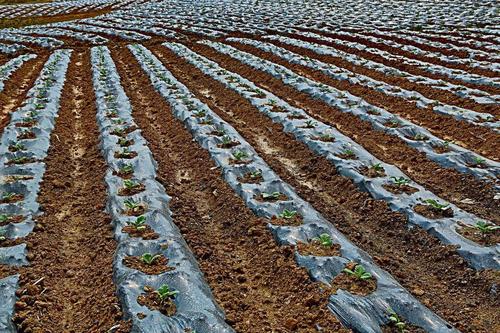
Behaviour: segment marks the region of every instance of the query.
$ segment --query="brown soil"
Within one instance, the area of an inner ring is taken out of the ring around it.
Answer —
[[[382,327],[382,332],[385,333],[426,333],[426,331],[416,326],[411,325],[405,322],[404,318],[399,317],[401,321],[405,323],[404,331],[403,332],[397,327],[393,324],[390,324]]]
[[[297,244],[298,251],[301,255],[308,256],[340,256],[340,245],[334,243],[331,247],[323,246],[318,241],[313,240],[307,244],[301,243]]]
[[[7,197],[3,197],[0,199],[0,203],[4,204],[5,203],[12,203],[17,202],[23,200],[24,196],[21,194],[14,194],[14,195]]]
[[[327,142],[335,142],[335,138],[331,136],[311,136],[311,139],[318,141]]]
[[[205,76],[199,71],[164,48],[159,47],[152,49],[183,84],[239,131],[280,177],[294,187],[298,194],[310,203],[357,245],[372,255],[377,263],[390,273],[422,302],[464,332],[490,332],[492,327],[500,318],[494,309],[500,305],[498,300],[490,297],[490,290],[494,284],[500,283],[500,275],[493,272],[477,272],[469,267],[452,246],[445,246],[438,240],[419,228],[408,230],[406,220],[403,215],[391,211],[384,202],[370,198],[366,193],[360,192],[352,182],[338,175],[334,167],[326,159],[316,156],[304,145],[299,143],[289,134],[284,134],[282,128],[253,108],[250,103],[219,83]],[[278,95],[296,96],[301,94],[280,84],[270,76],[265,76],[239,63],[201,46],[189,45],[211,58],[219,59],[228,70],[245,72],[254,81],[262,82],[273,87],[272,92]],[[357,130],[372,149],[384,150],[377,147],[384,141],[377,137],[373,142],[366,140],[367,130]],[[457,187],[452,181],[445,184],[447,188]],[[320,108],[318,103],[310,103],[311,109]],[[438,177],[432,182],[441,183],[444,179]],[[350,120],[341,124],[342,128],[349,126]],[[414,159],[410,164],[412,168],[417,166]],[[301,97],[304,104],[309,102]],[[392,140],[388,147],[394,146]]]
[[[253,54],[277,64],[287,67],[296,73],[318,82],[324,83],[340,90],[348,91],[353,94],[364,99],[369,103],[382,108],[392,113],[400,115],[413,122],[430,130],[434,135],[454,142],[476,152],[496,160],[500,160],[500,135],[497,133],[485,127],[474,125],[463,121],[457,120],[451,116],[442,115],[433,111],[431,107],[424,109],[418,108],[415,102],[410,101],[397,97],[388,95],[374,89],[357,84],[352,84],[347,81],[336,80],[318,70],[314,70],[306,66],[294,64],[290,63],[282,58],[248,45],[237,43],[229,43],[242,50]],[[388,124],[392,127],[399,127],[399,125]]]
[[[127,226],[123,227],[122,232],[128,233],[130,237],[139,238],[140,238],[144,240],[149,240],[158,239],[159,235],[156,233],[154,231],[150,226],[146,225],[144,229],[139,230],[132,226]]]
[[[139,206],[134,208],[124,210],[123,214],[130,216],[138,216],[142,215],[146,212],[147,206],[144,204],[139,204]]]
[[[138,295],[137,302],[141,305],[146,306],[152,311],[156,310],[169,317],[175,315],[176,311],[176,306],[174,300],[171,298],[166,299],[162,302],[158,295],[152,287],[146,286],[144,288],[145,294]]]
[[[168,271],[174,270],[175,268],[167,266],[169,260],[164,256],[159,257],[159,258],[154,260],[151,264],[147,264],[142,261],[140,256],[130,256],[123,259],[123,264],[129,267],[140,271],[146,274],[151,275],[156,275],[161,274]]]
[[[482,233],[477,229],[473,227],[464,224],[462,227],[457,228],[458,233],[467,238],[475,242],[484,246],[494,246],[500,243],[500,230],[496,230],[488,233]]]
[[[28,139],[34,139],[36,138],[36,134],[32,131],[30,130],[26,130],[17,135],[17,139],[19,140]]]
[[[453,210],[449,207],[445,209],[438,209],[433,207],[429,205],[425,205],[419,204],[414,207],[414,211],[419,214],[425,217],[432,219],[449,218],[453,217]]]
[[[175,221],[196,257],[216,299],[226,313],[227,321],[239,332],[316,332],[316,323],[325,328],[325,332],[346,332],[326,307],[328,294],[310,280],[306,271],[296,266],[292,250],[287,247],[278,247],[266,226],[266,222],[254,216],[222,179],[220,170],[216,169],[207,152],[197,145],[183,125],[172,116],[168,105],[159,94],[154,91],[148,79],[127,50],[115,49],[113,55],[123,80],[122,84],[133,104],[134,116],[141,128],[159,165],[158,178],[172,197],[171,208]],[[141,87],[140,92],[133,87]]]
[[[495,192],[492,185],[478,180],[472,176],[464,174],[452,169],[444,168],[428,159],[425,154],[410,147],[402,140],[373,129],[371,125],[355,116],[341,112],[319,101],[284,84],[270,75],[247,66],[236,60],[220,53],[207,46],[196,44],[189,44],[191,49],[221,64],[227,69],[243,76],[288,102],[292,105],[303,109],[321,121],[333,126],[360,144],[374,155],[385,162],[395,165],[417,182],[437,195],[482,218],[500,223],[500,220],[497,213],[500,209],[500,202],[493,199]],[[203,74],[190,66],[197,75],[197,79]],[[212,80],[210,84],[216,85],[222,89],[221,85]],[[165,48],[161,48],[161,52],[165,54],[170,53]],[[465,199],[472,199],[475,204],[468,204]],[[233,98],[242,99],[239,95],[232,93]],[[176,60],[176,66],[180,66],[182,62]],[[209,91],[215,91],[209,84]],[[255,126],[248,120],[248,126]],[[234,101],[230,108],[234,109]],[[267,133],[261,129],[262,135]],[[228,94],[227,90],[223,93]]]
[[[31,265],[21,269],[20,287],[17,292],[18,298],[14,320],[18,327],[18,332],[104,332],[119,323],[124,330],[128,324],[120,322],[122,315],[112,279],[112,262],[116,244],[113,239],[110,217],[104,212],[107,196],[104,181],[106,166],[99,150],[99,132],[97,128],[90,68],[90,51],[73,53],[61,101],[61,108],[51,139],[51,145],[46,161],[46,170],[38,199],[45,213],[38,218],[35,230],[27,239]]]
[[[373,292],[377,289],[377,281],[373,276],[371,279],[363,280],[359,279],[353,275],[348,274],[344,272],[342,272],[335,277],[331,283],[332,289],[332,293],[336,293],[340,289],[347,291],[353,294],[358,295],[364,296],[369,294]],[[345,267],[354,271],[357,264],[355,263],[350,263]]]
[[[327,63],[331,63],[339,67],[347,69],[356,73],[362,74],[383,82],[385,82],[394,86],[416,91],[427,97],[444,103],[461,107],[479,112],[488,112],[496,115],[500,115],[500,107],[491,104],[487,105],[477,103],[472,100],[460,97],[450,92],[433,88],[424,84],[414,83],[403,77],[388,75],[379,72],[375,70],[369,69],[363,66],[357,66],[341,58],[325,55],[321,55],[307,49],[293,46],[269,40],[269,42],[292,51]],[[296,35],[291,36],[291,37],[309,42],[327,45],[336,48],[335,45],[327,43],[315,39]],[[369,59],[377,62],[377,59]]]

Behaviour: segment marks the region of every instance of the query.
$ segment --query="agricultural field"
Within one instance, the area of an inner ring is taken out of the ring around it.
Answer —
[[[485,1],[251,0],[120,0],[30,1],[0,1],[0,333],[293,333],[330,332],[389,333],[500,333],[500,3]]]

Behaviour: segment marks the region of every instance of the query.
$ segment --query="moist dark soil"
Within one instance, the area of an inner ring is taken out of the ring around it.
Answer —
[[[33,158],[22,158],[24,159],[16,160],[10,160],[5,164],[8,165],[18,164],[17,165],[23,164],[27,164],[37,162],[37,159]]]
[[[133,178],[134,172],[132,171],[128,172],[124,172],[120,170],[116,170],[112,172],[114,173],[113,174],[118,176],[122,178],[123,179],[129,179]]]
[[[326,332],[347,332],[328,309],[328,292],[312,281],[305,270],[296,266],[292,248],[278,246],[267,228],[267,221],[257,217],[245,206],[243,202],[223,180],[220,169],[214,169],[215,164],[206,151],[199,147],[181,123],[172,116],[170,107],[154,89],[128,50],[114,49],[112,53],[122,78],[122,83],[133,106],[134,117],[148,142],[159,167],[158,178],[172,198],[171,207],[175,222],[192,250],[218,303],[226,312],[226,320],[238,332],[317,332],[316,325],[324,327]],[[141,87],[140,92],[133,87]]]
[[[331,283],[332,289],[332,293],[336,293],[340,289],[344,290],[356,295],[365,296],[373,292],[377,289],[377,280],[373,277],[370,279],[362,280],[353,275],[348,274],[344,272],[342,272],[335,277]],[[356,263],[350,263],[345,267],[349,269],[354,270],[356,266]]]
[[[134,151],[126,152],[124,153],[119,151],[114,153],[114,157],[117,158],[128,159],[132,159],[138,156],[138,153]]]
[[[233,158],[229,158],[229,164],[234,165],[243,165],[251,163],[251,162],[252,161],[247,159],[239,160]]]
[[[149,240],[158,239],[159,235],[156,233],[154,231],[150,226],[146,225],[144,229],[139,230],[136,228],[132,226],[127,226],[123,227],[122,232],[129,234],[130,237],[139,238],[143,239],[144,240]]]
[[[152,311],[156,310],[169,317],[175,315],[176,311],[176,306],[174,300],[170,298],[166,299],[162,301],[158,295],[152,287],[146,286],[144,288],[145,294],[138,295],[137,302],[141,305],[146,306]]]
[[[404,330],[403,332],[397,327],[393,324],[391,324],[381,327],[383,333],[426,333],[426,331],[416,326],[411,325],[407,323],[401,318],[399,319],[404,322],[405,322],[406,326],[405,324]]]
[[[335,138],[331,136],[311,136],[311,139],[318,141],[327,142],[335,142]]]
[[[462,227],[457,228],[457,232],[466,238],[481,245],[486,246],[494,246],[500,243],[500,230],[495,230],[491,232],[485,233],[480,232],[478,229],[464,224]]]
[[[490,332],[500,318],[494,309],[500,306],[500,300],[491,297],[490,290],[500,283],[500,275],[490,271],[478,272],[469,267],[453,246],[445,246],[438,240],[419,228],[408,229],[407,219],[401,214],[391,211],[385,202],[373,199],[365,193],[359,191],[351,181],[338,175],[332,164],[325,159],[314,154],[304,145],[299,143],[289,134],[284,133],[281,126],[273,123],[238,94],[206,76],[189,64],[162,47],[152,47],[156,55],[168,66],[169,70],[201,100],[228,122],[248,141],[280,177],[294,187],[298,194],[310,203],[354,243],[372,255],[377,264],[394,276],[402,285],[424,304],[464,332]],[[391,157],[389,164],[406,164],[405,173],[411,168],[412,177],[421,183],[422,175],[431,189],[441,188],[456,200],[474,196],[485,207],[489,206],[487,192],[492,196],[491,185],[476,182],[471,177],[437,166],[415,151],[407,152],[408,146],[400,145],[393,139],[387,141],[383,135],[366,127],[361,127],[350,132],[355,140],[367,146],[372,153],[376,151]],[[295,90],[288,88],[273,78],[199,44],[188,44],[190,48],[222,64],[226,68],[249,79],[288,101],[293,105],[314,111],[323,110],[326,117],[335,113],[332,108],[323,108],[320,102],[311,100]],[[350,118],[345,120],[335,120],[344,132],[360,119]],[[495,217],[497,209],[492,209],[490,216]],[[392,153],[397,145],[396,154]],[[429,169],[422,168],[425,164]]]
[[[272,197],[264,198],[263,194],[261,194],[254,196],[254,200],[255,199],[260,202],[273,202],[284,201],[288,200],[288,197],[284,194],[280,193],[277,197]]]
[[[138,270],[146,274],[151,275],[156,275],[161,274],[168,271],[174,270],[175,268],[167,266],[169,260],[164,256],[159,257],[159,258],[154,260],[151,264],[147,264],[143,261],[142,261],[140,256],[128,256],[123,259],[123,264],[130,268]]]
[[[453,210],[449,207],[445,209],[438,209],[428,205],[419,204],[414,207],[414,211],[419,214],[425,217],[432,219],[449,218],[453,217]]]
[[[29,139],[34,139],[36,138],[36,134],[34,132],[30,131],[25,131],[23,132],[18,134],[17,137],[18,140]]]
[[[34,126],[38,123],[35,121],[30,121],[28,122],[20,122],[15,124],[15,127],[20,127],[29,128]]]
[[[116,247],[111,226],[111,217],[104,212],[107,196],[104,178],[107,168],[99,149],[99,132],[97,126],[95,105],[90,68],[90,50],[75,50],[68,70],[61,100],[61,107],[51,139],[50,149],[45,160],[46,168],[38,199],[44,213],[37,218],[35,230],[27,237],[29,266],[20,268],[20,285],[17,291],[18,300],[14,317],[18,332],[106,332],[112,327],[118,325],[123,333],[130,324],[121,322],[122,314],[113,281],[113,257]],[[4,275],[4,267],[0,266],[0,276]]]
[[[298,251],[301,255],[308,256],[340,256],[340,245],[334,244],[331,246],[323,246],[318,242],[313,240],[308,243],[298,243],[297,246]]]
[[[349,160],[355,160],[359,158],[354,154],[344,153],[339,153],[341,154],[336,154],[334,155],[342,159]]]
[[[392,193],[397,194],[408,194],[410,195],[418,191],[418,189],[414,187],[407,185],[399,185],[389,184],[385,184],[384,183],[383,188]]]

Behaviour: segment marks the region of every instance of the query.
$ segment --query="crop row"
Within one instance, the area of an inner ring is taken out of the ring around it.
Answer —
[[[343,112],[354,114],[364,120],[371,122],[375,129],[383,130],[387,133],[397,136],[409,145],[423,152],[432,160],[446,167],[452,167],[461,172],[474,174],[475,176],[486,180],[495,179],[499,171],[498,163],[451,143],[446,142],[434,136],[427,130],[380,108],[369,104],[361,98],[354,96],[348,92],[341,91],[328,85],[316,82],[302,76],[284,67],[222,43],[207,41],[201,42],[246,64],[270,74],[298,90],[321,100]],[[436,153],[436,147],[445,147],[444,154]],[[395,127],[391,123],[394,119],[398,120]]]
[[[373,285],[358,296],[340,290],[330,296],[330,308],[346,326],[361,332],[381,332],[380,326],[388,324],[393,310],[411,323],[422,327],[429,332],[437,332],[454,331],[451,327],[423,306],[398,284],[390,275],[379,268],[368,255],[348,241],[338,230],[307,203],[297,195],[291,187],[278,177],[236,130],[200,101],[163,66],[159,60],[147,49],[137,44],[129,47],[145,71],[149,76],[152,84],[170,105],[175,116],[182,121],[198,143],[208,151],[218,166],[222,168],[225,180],[255,214],[268,218],[274,218],[275,223],[269,224],[270,231],[281,244],[320,243],[318,245],[337,250],[330,255],[322,256],[296,254],[298,264],[306,268],[312,277],[327,284],[335,284],[336,280],[345,278],[349,280],[347,290],[357,285]],[[300,220],[297,226],[292,226],[287,224],[296,219]]]
[[[4,82],[8,80],[11,75],[17,70],[27,61],[36,58],[36,54],[24,54],[10,60],[6,63],[1,66],[0,67],[0,92],[2,92],[4,88]]]
[[[50,56],[35,83],[28,93],[28,97],[24,104],[11,114],[11,121],[2,134],[0,149],[0,166],[2,179],[0,203],[0,264],[18,266],[28,264],[26,256],[26,244],[19,242],[32,231],[34,227],[33,217],[40,214],[37,198],[40,183],[45,171],[44,160],[48,152],[50,135],[53,129],[59,108],[59,100],[71,54],[70,50],[57,50]],[[0,331],[15,332],[10,319],[13,311],[13,305],[15,300],[14,293],[17,287],[18,276],[11,276],[0,281],[4,301],[0,310]]]
[[[114,278],[123,307],[126,319],[132,319],[134,332],[171,332],[194,330],[205,332],[213,330],[220,332],[234,332],[223,320],[223,314],[215,303],[193,256],[172,220],[168,204],[170,198],[156,178],[156,163],[132,117],[130,104],[120,84],[120,80],[108,50],[104,47],[92,48],[93,79],[96,93],[97,119],[100,127],[103,153],[109,167],[105,180],[108,188],[108,200],[107,211],[112,215],[115,237],[119,243],[114,259]],[[167,318],[175,314],[175,319]]]

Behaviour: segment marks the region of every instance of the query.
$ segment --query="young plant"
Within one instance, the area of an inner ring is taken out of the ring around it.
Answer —
[[[423,141],[428,140],[428,137],[422,134],[418,133],[415,135],[414,135],[413,139],[417,141]]]
[[[14,152],[25,150],[27,148],[21,143],[17,142],[14,144],[9,145],[9,151]]]
[[[132,140],[130,139],[122,138],[122,137],[118,139],[118,144],[122,147],[126,147],[131,145],[132,144]]]
[[[399,187],[410,184],[409,183],[409,179],[407,179],[403,177],[394,177],[394,176],[390,178],[393,180],[394,185]]]
[[[262,192],[261,195],[263,200],[266,201],[278,200],[281,194],[280,192],[276,191],[272,192]]]
[[[256,171],[252,171],[249,173],[250,177],[250,178],[255,179],[260,179],[262,176],[262,171],[260,170],[254,170]]]
[[[2,201],[6,202],[10,202],[11,201],[15,198],[17,194],[13,192],[4,192],[1,197]]]
[[[165,303],[168,299],[174,299],[177,294],[179,293],[178,291],[170,290],[169,286],[165,284],[166,285],[163,285],[155,291],[155,292],[160,300],[161,303]]]
[[[346,268],[343,269],[343,272],[347,274],[355,277],[360,280],[368,280],[372,278],[372,276],[370,273],[366,272],[365,268],[361,265],[359,264],[355,267],[354,271],[350,269]]]
[[[473,165],[480,165],[478,166],[485,165],[483,164],[487,161],[486,160],[479,157],[474,157],[473,160]]]
[[[433,199],[425,199],[427,200],[423,201],[433,208],[437,210],[445,210],[450,205],[446,204],[442,204],[437,201]]]
[[[31,161],[31,159],[25,156],[21,156],[23,157],[16,157],[10,160],[9,163],[18,164],[23,164],[27,163]]]
[[[284,209],[278,216],[279,218],[286,219],[292,219],[296,217],[297,215],[297,211],[293,210]]]
[[[132,164],[126,164],[119,168],[119,173],[124,175],[131,174],[134,172],[134,168]]]
[[[500,230],[500,226],[498,226],[484,222],[485,221],[479,221],[473,226],[478,230],[479,230],[481,234],[486,235],[493,232],[497,230]]]
[[[222,136],[226,135],[226,131],[224,127],[222,126],[213,126],[212,134],[213,132],[213,134],[218,136]]]
[[[137,217],[135,220],[127,222],[127,224],[131,226],[137,230],[138,231],[144,231],[146,228],[146,219],[144,215]]]
[[[128,199],[124,201],[124,204],[127,210],[133,213],[136,213],[142,210],[144,206],[143,204],[135,201],[131,199]]]
[[[377,172],[377,173],[384,172],[384,169],[382,165],[380,164],[382,163],[375,163],[370,166],[370,168]]]
[[[347,158],[351,158],[355,157],[355,154],[353,150],[349,149],[345,149],[342,151],[342,155],[343,155]]]
[[[322,233],[324,234],[321,234],[317,237],[312,240],[320,244],[321,246],[326,247],[331,247],[333,246],[333,242],[330,235],[326,233]]]
[[[312,128],[316,127],[316,122],[315,122],[311,120],[307,120],[304,125],[303,128]]]
[[[141,186],[141,184],[137,182],[130,180],[124,180],[123,182],[124,188],[126,188],[128,190],[132,190],[137,188]]]
[[[6,239],[6,235],[5,237],[6,231],[4,229],[0,229],[0,241],[5,241]]]
[[[141,261],[147,265],[152,265],[157,259],[161,258],[161,255],[154,255],[150,253],[145,253],[140,257]]]
[[[193,112],[193,115],[198,118],[202,118],[206,116],[206,111],[204,110],[199,110],[195,112]]]
[[[389,315],[389,321],[397,328],[400,333],[405,333],[407,332],[406,327],[406,323],[402,321],[396,313],[392,308],[390,308],[388,309]]]
[[[232,154],[235,160],[239,161],[243,161],[245,159],[249,157],[249,155],[244,151],[238,150],[232,153]]]
[[[116,157],[123,158],[133,158],[135,153],[136,152],[130,151],[127,147],[123,148],[121,152],[117,152],[116,155]]]

